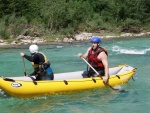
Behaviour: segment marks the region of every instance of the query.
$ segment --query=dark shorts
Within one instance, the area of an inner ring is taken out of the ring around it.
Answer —
[[[93,77],[104,76],[105,75],[104,68],[95,68],[95,70],[100,74],[98,75],[94,72],[96,71],[92,71],[94,70],[90,68],[89,71],[84,71],[82,75],[84,78]]]
[[[46,67],[46,69],[42,68],[44,67],[40,67],[36,70],[37,72],[36,80],[53,80],[54,79],[54,75],[52,69],[50,67]]]
[[[36,80],[53,80],[54,79],[54,75],[52,74],[40,73],[36,76]]]

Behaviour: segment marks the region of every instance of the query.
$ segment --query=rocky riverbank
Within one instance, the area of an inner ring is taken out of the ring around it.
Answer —
[[[27,36],[19,35],[16,39],[10,42],[9,42],[5,40],[0,39],[0,46],[4,46],[23,45],[38,44],[50,43],[49,41],[44,39],[45,38],[35,37]],[[52,41],[57,43],[59,42],[61,42],[70,43],[76,41],[83,41],[91,39],[92,36],[94,36],[94,33],[91,33],[83,32],[81,33],[76,35],[72,38],[65,38],[61,39],[57,38],[54,40]],[[130,33],[126,33],[118,35],[103,36],[99,35],[101,38],[113,38],[128,37],[137,37],[146,36],[150,36],[150,32],[147,32],[143,33],[136,34]]]

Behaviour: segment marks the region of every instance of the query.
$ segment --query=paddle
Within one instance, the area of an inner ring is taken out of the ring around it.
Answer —
[[[23,65],[24,69],[24,74],[26,77],[26,71],[24,59],[22,56]]]
[[[89,64],[83,57],[81,57],[88,65],[89,66],[90,66],[93,71],[98,75],[99,75],[102,80],[103,80],[102,76]],[[107,85],[112,89],[114,90],[118,90],[120,89],[116,89],[112,87],[109,83],[104,83]]]
[[[26,77],[26,71],[25,64],[23,56],[22,58],[24,70],[24,74]],[[33,77],[29,76],[33,81],[34,84],[37,85],[37,83],[34,79]]]

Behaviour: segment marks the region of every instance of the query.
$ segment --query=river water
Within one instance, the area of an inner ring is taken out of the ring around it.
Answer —
[[[116,66],[120,64],[125,64],[130,65],[137,68],[137,73],[134,81],[130,80],[127,84],[121,85],[121,88],[125,90],[125,92],[118,92],[111,89],[99,89],[87,91],[80,92],[72,94],[62,95],[61,94],[44,97],[33,98],[29,99],[20,99],[9,96],[1,92],[0,97],[0,113],[8,113],[12,112],[17,113],[86,113],[143,113],[148,113],[150,105],[150,70],[149,72],[150,66],[150,37],[136,37],[134,38],[126,38],[102,39],[102,43],[101,46],[107,48],[109,55],[109,66],[111,67]],[[79,52],[84,53],[91,44],[87,40],[87,42],[74,43],[64,44],[65,43],[43,45],[39,45],[40,51],[44,52],[48,57],[51,63],[51,66],[55,74],[56,73],[69,72],[73,71],[86,70],[86,66],[87,66],[83,60],[78,58],[77,55]],[[1,76],[24,76],[24,71],[22,59],[20,56],[20,52],[24,52],[29,55],[28,46],[20,46],[22,47],[4,48],[6,49],[0,48],[0,68]],[[31,64],[27,60],[23,60],[25,61],[25,66],[27,74],[30,74],[33,70]]]

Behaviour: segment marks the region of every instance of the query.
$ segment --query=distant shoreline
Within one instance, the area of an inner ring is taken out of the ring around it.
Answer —
[[[33,37],[29,38],[27,38],[24,36],[22,36],[18,41],[18,39],[11,41],[13,42],[8,42],[5,40],[0,39],[0,48],[4,48],[19,47],[24,46],[22,47],[28,46],[32,44],[37,44],[41,45],[50,44],[65,43],[83,42],[91,39],[92,36],[98,36],[100,35],[96,35],[93,33],[89,33],[83,32],[79,34],[78,34],[73,38],[65,38],[61,39],[57,38],[54,40],[49,41],[49,40],[42,39],[38,37],[34,37],[34,39],[33,41]],[[119,35],[115,35],[99,36],[103,39],[110,38],[123,38],[138,37],[150,36],[150,32],[146,32],[144,33],[135,34],[133,33],[126,33]]]

